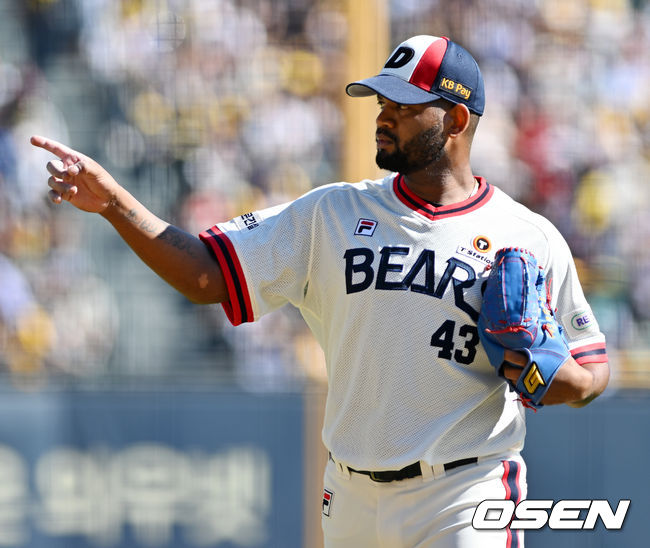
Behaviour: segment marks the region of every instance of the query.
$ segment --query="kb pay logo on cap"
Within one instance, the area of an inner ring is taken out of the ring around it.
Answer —
[[[439,89],[444,90],[457,96],[465,100],[469,100],[472,90],[468,88],[462,84],[454,81],[448,78],[443,77],[439,85]]]

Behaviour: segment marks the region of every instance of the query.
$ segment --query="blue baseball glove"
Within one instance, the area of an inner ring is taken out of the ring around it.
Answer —
[[[550,307],[544,275],[535,258],[530,252],[521,248],[506,248],[497,251],[486,285],[478,325],[479,336],[491,363],[498,375],[505,379],[520,396],[524,405],[537,408],[542,406],[541,401],[559,369],[571,355],[561,327],[554,317]],[[524,352],[529,359],[515,384],[503,375],[506,349]]]

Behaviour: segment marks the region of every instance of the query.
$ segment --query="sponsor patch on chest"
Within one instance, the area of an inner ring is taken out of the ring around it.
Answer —
[[[484,267],[492,264],[492,260],[483,252],[479,251],[473,247],[459,245],[456,250],[456,254],[461,255],[464,257],[469,258],[483,265]]]

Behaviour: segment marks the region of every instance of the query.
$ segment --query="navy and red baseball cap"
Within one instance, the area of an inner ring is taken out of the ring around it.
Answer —
[[[469,110],[479,115],[483,115],[485,103],[484,82],[477,62],[464,48],[445,37],[418,35],[403,42],[395,49],[378,75],[351,83],[346,86],[346,93],[353,97],[362,97],[378,94],[396,103],[405,104],[422,104],[442,98],[457,104],[465,104]]]

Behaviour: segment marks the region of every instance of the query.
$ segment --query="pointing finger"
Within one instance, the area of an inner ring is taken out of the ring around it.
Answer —
[[[69,147],[57,141],[41,136],[36,135],[31,137],[30,141],[32,145],[45,149],[59,157],[62,160],[71,160],[76,163],[80,158],[79,153],[78,153]]]

